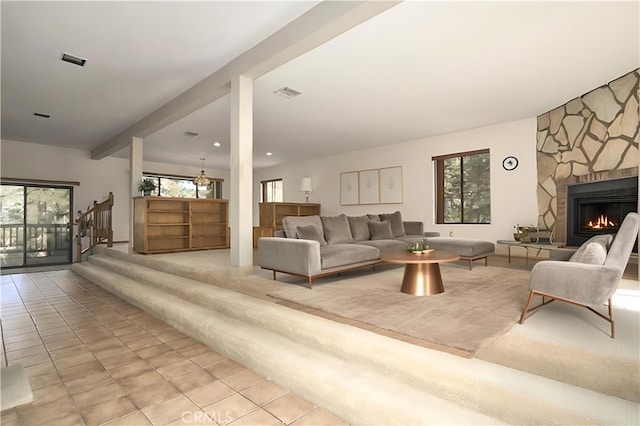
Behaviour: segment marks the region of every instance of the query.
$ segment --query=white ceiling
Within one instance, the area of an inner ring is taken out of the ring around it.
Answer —
[[[640,66],[640,2],[536,2],[403,2],[311,51],[262,76],[254,82],[254,167],[264,167],[536,116]],[[145,117],[318,3],[298,1],[250,2],[2,2],[2,139],[92,150]],[[207,158],[205,168],[229,169],[229,99],[228,95],[144,138],[144,160],[198,166],[200,157]],[[88,59],[84,69],[59,61],[62,51]],[[271,93],[285,85],[303,94],[288,100]],[[34,117],[33,112],[52,114],[50,120]],[[184,135],[187,130],[201,134],[195,140]],[[223,145],[215,149],[214,140]]]

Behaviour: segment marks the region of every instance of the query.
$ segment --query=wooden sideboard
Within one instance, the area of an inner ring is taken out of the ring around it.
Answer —
[[[267,227],[276,230],[283,230],[282,218],[286,216],[303,216],[320,215],[321,204],[304,203],[274,202],[272,203],[259,203],[259,213],[260,227]]]
[[[147,196],[145,197],[134,197],[134,250],[139,253],[162,253],[219,248],[229,248],[228,211],[228,200],[222,199],[175,198],[165,197]]]

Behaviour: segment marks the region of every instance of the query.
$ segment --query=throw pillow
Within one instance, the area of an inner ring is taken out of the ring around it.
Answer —
[[[380,219],[379,215],[375,214],[367,214],[369,220],[379,222],[380,220]]]
[[[287,238],[297,238],[296,227],[301,226],[314,225],[322,233],[322,223],[319,215],[314,215],[312,216],[287,216],[283,217],[282,222],[283,227],[285,234]]]
[[[357,216],[356,217],[350,216],[348,218],[349,224],[354,242],[370,240],[371,238],[371,234],[369,229],[368,224],[369,219],[367,215]]]
[[[406,234],[400,210],[390,214],[379,214],[381,221],[389,220],[394,237],[406,236]]]
[[[380,222],[373,221],[369,221],[368,224],[370,231],[372,240],[393,239],[393,235],[390,222],[388,220]]]
[[[575,253],[571,257],[569,261],[574,262],[594,264],[604,264],[608,250],[613,239],[613,235],[606,234],[604,235],[597,235],[591,238],[581,245]]]
[[[340,214],[342,215],[329,217],[323,216],[321,218],[325,238],[328,244],[353,243],[353,239],[347,216],[344,214]]]
[[[568,261],[573,262],[589,264],[600,265],[604,264],[606,257],[607,253],[605,250],[603,245],[596,242],[592,242],[585,245],[584,250],[581,250],[579,255],[576,257],[577,251]]]
[[[308,225],[306,226],[300,226],[296,227],[296,232],[299,239],[311,240],[318,241],[322,247],[323,246],[328,245],[324,238],[320,231],[313,225]]]

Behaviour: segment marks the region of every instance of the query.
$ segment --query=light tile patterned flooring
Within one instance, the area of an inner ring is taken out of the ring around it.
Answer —
[[[1,425],[159,425],[172,424],[290,425],[345,425],[344,420],[271,382],[139,309],[127,303],[69,270],[2,275],[2,329],[3,335],[2,366],[20,364],[25,368],[34,396],[33,403],[2,411]]]

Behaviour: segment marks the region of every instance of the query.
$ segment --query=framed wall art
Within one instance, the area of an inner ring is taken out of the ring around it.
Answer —
[[[380,182],[380,203],[382,204],[403,203],[403,192],[402,169],[401,165],[396,167],[381,168],[379,176]]]
[[[359,171],[359,204],[379,204],[379,169],[375,169],[371,170],[367,170]]]
[[[345,172],[341,173],[340,180],[341,189],[340,190],[340,205],[357,205],[359,202],[359,200],[358,171],[353,172]]]

